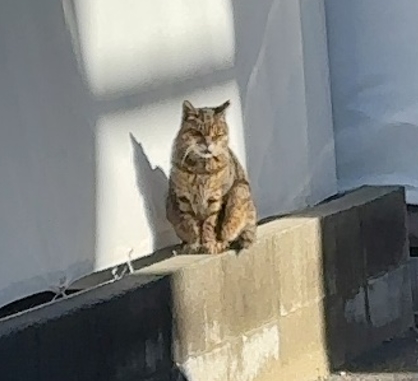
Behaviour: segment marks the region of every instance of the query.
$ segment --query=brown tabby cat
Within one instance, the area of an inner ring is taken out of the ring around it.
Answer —
[[[248,179],[236,156],[229,147],[229,138],[228,127],[225,117],[226,110],[230,104],[229,100],[218,107],[196,108],[188,101],[184,101],[181,127],[174,141],[171,163],[172,165],[169,182],[169,189],[166,206],[166,214],[176,233],[183,242],[185,252],[201,252],[215,254],[226,250],[231,244],[235,244],[242,248],[248,248],[256,239],[256,223],[257,217]]]

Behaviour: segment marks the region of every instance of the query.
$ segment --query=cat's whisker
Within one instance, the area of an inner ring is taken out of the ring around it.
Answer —
[[[226,156],[228,156],[229,155],[228,148],[222,147],[223,146],[219,147],[218,146],[217,153],[219,153],[219,155],[222,154]]]
[[[190,145],[186,150],[183,156],[181,161],[181,165],[184,165],[184,163],[186,159],[190,152],[194,149],[194,145]]]

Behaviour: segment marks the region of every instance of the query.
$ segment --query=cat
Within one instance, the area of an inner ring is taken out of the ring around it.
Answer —
[[[166,216],[183,244],[183,251],[189,253],[198,253],[217,254],[235,246],[238,250],[250,247],[256,239],[257,214],[247,176],[238,159],[229,146],[229,131],[225,115],[230,104],[229,100],[216,107],[196,108],[186,99],[183,103],[181,127],[174,140],[171,158],[171,169],[169,179],[169,187],[166,203]]]

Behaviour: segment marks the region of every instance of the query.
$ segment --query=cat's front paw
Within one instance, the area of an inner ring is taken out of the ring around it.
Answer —
[[[199,243],[187,243],[189,244],[184,244],[181,250],[181,253],[184,254],[199,254],[201,251],[201,247]]]
[[[205,253],[210,254],[219,254],[225,251],[227,247],[224,243],[216,241],[210,241],[212,242],[207,242],[203,244],[203,249]]]

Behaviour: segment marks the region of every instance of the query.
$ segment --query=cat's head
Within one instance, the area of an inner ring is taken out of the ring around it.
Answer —
[[[226,111],[230,104],[229,100],[216,107],[195,108],[189,101],[185,100],[183,103],[182,125],[177,140],[177,146],[183,152],[185,156],[190,156],[197,158],[209,159],[220,155],[228,150],[229,135],[228,126],[226,122],[225,115]]]

